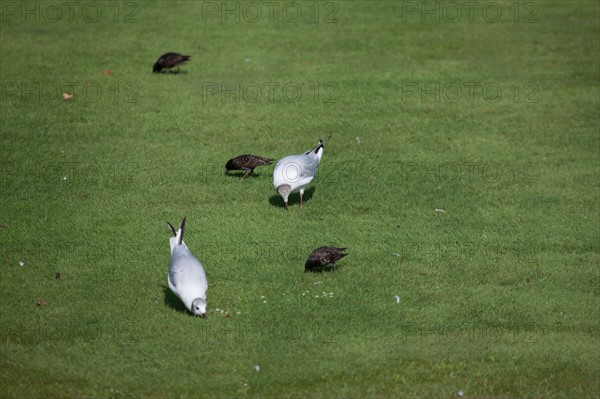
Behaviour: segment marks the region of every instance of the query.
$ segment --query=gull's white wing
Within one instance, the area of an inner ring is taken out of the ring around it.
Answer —
[[[173,253],[171,259],[168,278],[169,286],[172,290],[178,292],[181,299],[185,301],[183,298],[188,293],[194,297],[192,299],[200,296],[204,297],[206,291],[208,286],[205,272],[200,262],[191,253],[187,247],[179,246]]]
[[[310,183],[316,175],[319,163],[319,160],[315,153],[309,154],[293,155],[281,159],[277,164],[274,171],[274,186],[277,187],[282,184],[289,184],[294,189],[295,187],[304,186]]]

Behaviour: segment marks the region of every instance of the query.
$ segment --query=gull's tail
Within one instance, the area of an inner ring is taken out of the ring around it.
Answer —
[[[305,155],[308,155],[312,153],[316,154],[319,160],[320,161],[323,151],[324,145],[324,141],[323,139],[319,139],[319,143],[318,144],[315,148],[311,150],[306,152]],[[327,141],[331,136],[330,134],[327,138]]]
[[[186,217],[184,217],[180,224],[179,228],[176,231],[172,224],[170,224],[167,220],[167,223],[174,236],[170,240],[171,248],[171,252],[177,246],[181,245],[183,241],[184,230],[185,228]]]

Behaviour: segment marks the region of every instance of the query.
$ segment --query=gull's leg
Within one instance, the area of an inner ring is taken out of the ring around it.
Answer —
[[[304,189],[302,189],[299,191],[300,195],[300,209],[304,208],[303,207],[303,197]]]

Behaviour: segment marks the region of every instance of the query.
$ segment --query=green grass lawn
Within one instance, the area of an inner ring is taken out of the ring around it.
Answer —
[[[600,396],[600,211],[600,19],[598,2],[481,2],[471,11],[460,2],[277,2],[272,10],[262,2],[139,2],[79,2],[71,9],[62,2],[2,2],[0,33],[0,397],[43,397],[465,397],[596,398]],[[306,193],[303,211],[293,193],[287,213],[272,186],[272,167],[257,168],[255,177],[224,176],[226,160],[248,152],[277,159],[307,150],[329,135],[318,175]],[[204,265],[209,281],[207,320],[191,316],[167,289],[170,233],[165,220],[176,224],[187,215],[186,243]],[[349,256],[340,261],[336,272],[302,273],[310,251],[323,244],[349,247]],[[151,74],[152,63],[167,50],[190,54],[193,59],[177,73]]]

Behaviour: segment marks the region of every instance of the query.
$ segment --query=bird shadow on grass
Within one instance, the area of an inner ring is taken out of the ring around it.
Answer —
[[[268,202],[273,206],[284,208],[285,206],[284,202],[281,196],[277,194],[270,197]],[[299,193],[295,192],[290,194],[288,198],[288,206],[290,207],[294,205],[299,205],[300,201]],[[303,202],[304,204],[310,201],[316,189],[315,187],[311,187],[305,191],[303,197]]]
[[[320,268],[317,268],[306,271],[306,273],[311,273],[318,274],[326,272],[336,273],[344,268],[346,266],[336,264],[335,268],[335,272],[333,265],[327,265]]]
[[[244,172],[242,171],[238,173],[234,172],[231,172],[227,174],[225,174],[226,177],[231,178],[236,178],[242,180],[249,178],[257,178],[262,176],[259,174],[254,173],[247,175],[249,176],[244,177]]]
[[[159,72],[155,74],[158,75],[175,75],[184,74],[188,74],[189,72],[185,70],[175,71],[167,71],[163,69]]]
[[[181,301],[168,287],[169,286],[165,286],[163,287],[164,295],[164,301],[165,305],[172,309],[174,309],[179,312],[186,313],[187,313],[187,309],[186,308]]]

